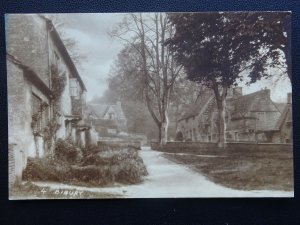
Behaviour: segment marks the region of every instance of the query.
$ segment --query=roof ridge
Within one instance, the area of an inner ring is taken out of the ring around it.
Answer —
[[[239,96],[235,99],[239,99],[245,97],[249,97],[254,96],[261,93],[261,92],[265,92],[267,90],[271,90],[269,89],[263,89],[258,91],[257,91],[244,95]]]

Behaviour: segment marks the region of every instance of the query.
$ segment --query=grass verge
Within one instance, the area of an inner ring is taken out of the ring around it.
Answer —
[[[293,161],[292,156],[281,154],[280,155],[276,154],[249,153],[241,154],[226,154],[219,153],[213,157],[198,156],[193,154],[187,154],[165,153],[164,156],[169,159],[188,166],[206,176],[209,180],[227,187],[242,190],[276,190],[293,191],[294,187],[293,182]]]

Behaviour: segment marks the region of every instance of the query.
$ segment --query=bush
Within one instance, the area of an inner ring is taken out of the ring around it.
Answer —
[[[111,184],[115,182],[126,184],[134,184],[142,181],[142,177],[148,174],[142,159],[138,154],[136,149],[131,148],[128,148],[120,150],[111,150],[100,152],[95,149],[75,165],[63,160],[37,159],[29,159],[27,166],[23,173],[23,179],[30,181],[50,181],[79,184],[87,184],[101,186]],[[66,156],[70,150],[66,150]],[[61,152],[62,156],[61,157],[65,155]],[[67,159],[73,158],[71,157]]]
[[[83,156],[82,157],[82,152],[80,148],[76,147],[71,141],[67,141],[60,139],[59,139],[56,144],[55,153],[55,157],[58,159],[72,163],[77,162],[81,160]]]
[[[106,180],[109,182],[114,181],[116,182],[130,184],[137,183],[142,181],[142,177],[148,174],[145,166],[142,159],[138,154],[136,149],[131,148],[127,148],[120,150],[112,150],[101,152],[95,153],[97,154],[92,154],[86,157],[82,164],[81,170],[85,172],[78,171],[77,178],[81,174],[84,179],[93,180],[97,183],[102,182]]]
[[[69,176],[70,172],[70,166],[67,164],[63,162],[55,160],[47,159],[48,158],[42,159],[29,158],[25,169],[22,174],[23,178],[24,179],[30,181],[51,181],[60,182],[64,180],[65,178]]]

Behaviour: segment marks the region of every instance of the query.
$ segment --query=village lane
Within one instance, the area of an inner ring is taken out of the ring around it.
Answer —
[[[149,173],[145,178],[143,183],[135,185],[130,185],[99,188],[93,188],[73,186],[70,185],[36,182],[40,186],[49,186],[54,189],[56,188],[73,189],[75,188],[82,191],[102,192],[121,195],[126,198],[157,198],[164,197],[168,198],[201,197],[293,197],[293,192],[266,190],[244,191],[231,189],[214,183],[210,181],[205,177],[199,173],[192,170],[186,166],[173,162],[165,158],[162,152],[153,151],[148,147],[143,147],[139,154],[143,159]]]

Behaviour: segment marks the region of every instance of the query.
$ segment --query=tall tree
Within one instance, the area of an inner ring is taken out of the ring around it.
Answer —
[[[164,45],[164,42],[173,35],[173,27],[169,24],[166,14],[160,13],[140,14],[129,14],[120,25],[112,34],[114,36],[123,40],[132,47],[138,55],[137,62],[137,66],[139,77],[140,86],[142,90],[144,100],[151,115],[158,128],[158,138],[160,143],[163,144],[166,142],[168,135],[168,130],[169,120],[168,115],[170,100],[173,91],[173,87],[176,80],[180,73],[181,66],[178,66],[174,59],[173,53]]]
[[[135,48],[130,45],[126,45],[119,53],[110,70],[108,81],[109,89],[113,90],[122,100],[126,100],[143,101],[144,99],[144,85],[140,85],[143,83],[142,66],[140,54],[136,50]]]
[[[281,74],[287,74],[287,76],[290,80],[292,82],[291,41],[291,12],[249,12],[247,13],[240,13],[238,17],[235,16],[235,14],[228,15],[233,23],[239,23],[240,25],[237,30],[233,27],[227,32],[241,32],[244,36],[248,36],[253,39],[254,48],[260,48],[264,49],[265,53],[272,62],[273,63],[260,63],[256,66],[264,70],[268,67],[274,67],[285,71]]]
[[[251,13],[230,13],[218,12],[214,13],[191,13],[169,14],[170,22],[175,25],[176,31],[175,35],[165,42],[176,55],[177,61],[183,65],[190,80],[201,83],[212,89],[215,95],[217,106],[219,113],[218,119],[219,141],[219,146],[224,148],[226,141],[226,137],[225,133],[226,129],[225,113],[227,90],[238,82],[244,80],[243,71],[249,71],[248,75],[250,82],[255,82],[263,76],[267,76],[266,69],[267,65],[280,62],[280,54],[275,50],[266,44],[268,40],[261,38],[265,35],[266,25],[263,29],[259,22],[261,19],[260,15]],[[265,19],[263,23],[268,23]],[[277,32],[283,33],[283,30]]]

